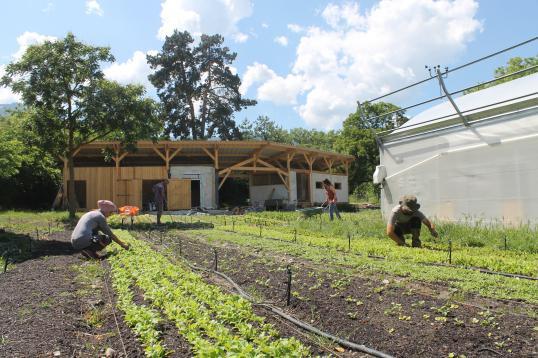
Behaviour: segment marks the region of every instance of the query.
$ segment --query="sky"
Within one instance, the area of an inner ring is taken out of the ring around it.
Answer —
[[[147,79],[150,70],[146,63],[146,53],[157,53],[162,47],[165,37],[175,30],[188,31],[195,36],[218,33],[224,36],[226,45],[238,55],[232,66],[242,81],[241,92],[245,97],[257,100],[258,104],[235,114],[236,122],[265,115],[285,128],[339,129],[347,116],[356,110],[358,101],[363,102],[430,76],[424,65],[437,65],[455,67],[538,35],[538,0],[375,0],[352,1],[288,0],[139,0],[1,0],[0,77],[5,73],[5,65],[20,58],[27,46],[64,37],[70,31],[81,41],[96,46],[109,46],[116,60],[113,64],[103,64],[105,77],[123,83],[142,83],[150,97],[156,97],[156,92]],[[538,56],[538,40],[519,48],[449,75],[445,81],[449,90],[454,91],[492,78],[493,71],[514,56]],[[439,87],[433,80],[426,84],[384,99],[402,108],[439,95]],[[0,87],[0,104],[16,102],[20,99],[7,88]],[[428,108],[421,107],[407,113],[412,114]]]

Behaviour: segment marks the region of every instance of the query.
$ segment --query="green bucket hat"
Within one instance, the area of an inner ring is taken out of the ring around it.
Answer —
[[[415,212],[419,210],[420,206],[421,205],[417,203],[417,199],[416,196],[412,195],[407,195],[403,196],[400,202],[399,202],[403,209],[406,209],[410,211]]]

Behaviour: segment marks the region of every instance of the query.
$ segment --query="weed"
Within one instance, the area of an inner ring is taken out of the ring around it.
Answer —
[[[391,306],[388,308],[384,310],[384,314],[388,316],[395,316],[400,315],[400,314],[402,310],[402,305],[394,302],[391,302]]]

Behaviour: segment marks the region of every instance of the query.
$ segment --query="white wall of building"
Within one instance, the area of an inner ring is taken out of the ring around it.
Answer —
[[[259,186],[250,186],[250,194],[251,204],[254,206],[264,206],[265,200],[274,199],[279,199],[288,200],[288,191],[284,185],[263,185]]]
[[[422,135],[412,139],[386,143],[385,150],[380,154],[381,164],[386,166],[387,174],[381,193],[382,213],[387,216],[392,207],[398,204],[399,199],[406,194],[416,195],[421,205],[421,209],[427,216],[434,217],[444,221],[463,222],[501,222],[508,225],[518,225],[529,221],[537,223],[538,214],[538,163],[536,151],[538,147],[538,107],[510,113],[466,127],[447,128],[435,133]]]
[[[336,191],[338,202],[348,202],[349,200],[348,177],[345,175],[332,174],[320,173],[312,173],[311,182],[313,197],[313,202],[317,203],[321,203],[325,201],[325,189],[316,189],[316,182],[321,182],[325,179],[329,179],[333,185],[336,183],[341,183],[341,189],[337,189]]]
[[[216,208],[215,187],[215,168],[211,166],[171,166],[170,168],[171,178],[182,179],[200,179],[200,202],[202,207],[209,208]]]

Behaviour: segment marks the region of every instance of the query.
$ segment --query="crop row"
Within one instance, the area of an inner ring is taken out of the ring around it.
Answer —
[[[416,263],[446,263],[448,259],[448,242],[433,244],[429,243],[424,249],[411,249],[394,245],[388,238],[382,240],[360,236],[336,236],[330,237],[287,226],[283,223],[278,225],[259,226],[256,221],[248,221],[228,218],[225,225],[223,219],[208,216],[201,219],[211,222],[217,228],[260,237],[260,231],[262,237],[278,239],[345,251],[366,255],[382,256],[391,260],[401,260]],[[538,254],[500,250],[488,247],[475,248],[459,246],[453,248],[451,260],[452,264],[476,267],[497,271],[538,277]]]
[[[231,231],[231,228],[217,228],[213,230],[199,230],[181,231],[181,235],[186,235],[197,241],[206,242],[227,242],[253,249],[257,252],[261,250],[272,257],[279,254],[299,257],[321,265],[325,268],[332,268],[338,270],[343,266],[348,267],[349,274],[367,275],[388,274],[411,280],[434,283],[442,283],[450,287],[455,292],[470,293],[492,298],[522,300],[533,303],[538,305],[538,285],[533,281],[510,278],[497,275],[487,275],[476,271],[455,267],[435,267],[423,265],[404,260],[375,260],[366,256],[342,251],[331,247],[325,248],[287,240],[277,240],[266,236],[259,237],[258,233],[247,234]],[[176,241],[174,233],[170,233],[164,240]],[[221,262],[222,265],[227,265],[232,263]],[[211,252],[210,245],[206,249]],[[203,250],[202,245],[199,249]]]
[[[144,298],[148,300],[176,325],[179,333],[191,344],[193,352],[200,356],[222,356],[231,355],[254,356],[288,356],[297,357],[307,355],[308,351],[295,338],[283,339],[278,337],[278,333],[273,326],[264,322],[263,318],[254,314],[250,303],[238,296],[223,293],[219,288],[205,283],[200,276],[180,265],[174,265],[168,259],[152,250],[146,243],[133,239],[122,233],[123,237],[131,244],[131,251],[117,251],[110,261],[115,271],[125,272],[144,293]]]

